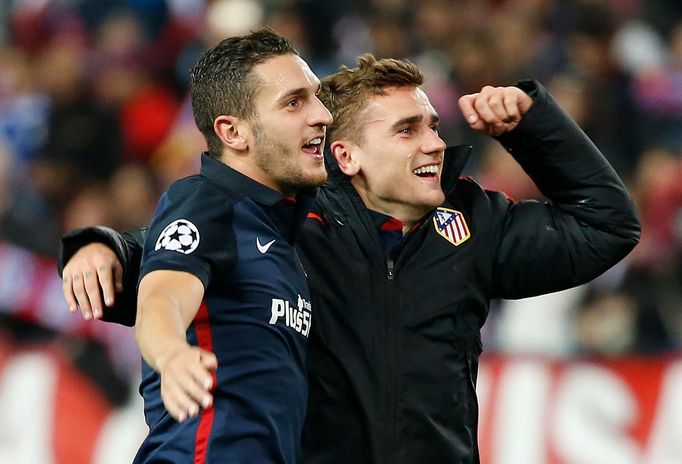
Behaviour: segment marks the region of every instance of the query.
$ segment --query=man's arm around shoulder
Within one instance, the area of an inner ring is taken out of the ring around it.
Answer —
[[[129,326],[134,326],[137,296],[136,291],[143,243],[147,232],[146,228],[136,230],[120,234],[115,230],[101,226],[73,230],[63,237],[58,264],[58,269],[63,281],[63,294],[71,312],[75,312],[79,307],[85,319],[96,318]]]

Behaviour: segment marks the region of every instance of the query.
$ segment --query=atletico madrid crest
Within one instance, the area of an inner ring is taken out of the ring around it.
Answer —
[[[433,218],[434,225],[436,232],[454,245],[457,246],[466,241],[470,236],[470,232],[463,216],[461,212],[446,208],[440,207],[435,210]]]

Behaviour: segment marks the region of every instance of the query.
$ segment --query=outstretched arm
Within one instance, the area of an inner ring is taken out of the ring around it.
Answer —
[[[96,318],[129,326],[134,325],[136,312],[137,284],[143,242],[146,235],[146,229],[141,229],[121,234],[107,227],[96,226],[72,231],[62,238],[62,245],[58,264],[63,283],[63,292],[70,311],[75,312],[79,307],[85,319]]]
[[[140,282],[139,288],[138,311],[135,330],[135,337],[143,357],[152,369],[159,373],[161,381],[161,397],[170,415],[180,422],[199,413],[201,408],[208,408],[212,403],[211,389],[213,385],[212,373],[217,367],[217,359],[213,353],[189,344],[186,339],[186,331],[198,312],[204,293],[204,288],[200,279],[192,274],[185,272],[165,270],[158,270],[146,274]]]

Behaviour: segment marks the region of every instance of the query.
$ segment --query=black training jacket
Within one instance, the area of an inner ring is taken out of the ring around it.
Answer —
[[[415,229],[392,261],[386,258],[373,220],[355,190],[333,161],[328,163],[331,178],[319,192],[316,206],[299,238],[299,250],[312,292],[313,323],[308,347],[309,405],[302,437],[304,463],[443,464],[478,463],[476,378],[481,347],[480,332],[492,298],[522,298],[564,289],[589,281],[622,259],[637,244],[640,228],[632,203],[620,179],[593,144],[537,81],[524,81],[517,84],[536,100],[517,128],[498,139],[527,172],[549,201],[512,201],[502,193],[486,191],[471,179],[458,177],[470,150],[461,147],[447,150],[441,182],[446,193],[445,211],[465,224],[468,237],[461,235],[453,242],[442,235],[432,213]],[[104,230],[101,240],[119,246],[118,254],[123,260],[135,255],[135,241],[129,235],[126,243]],[[120,321],[126,312],[114,307],[106,316]],[[69,258],[73,245],[66,240],[64,258]]]

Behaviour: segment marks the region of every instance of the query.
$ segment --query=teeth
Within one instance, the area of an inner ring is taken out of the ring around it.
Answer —
[[[317,145],[323,142],[321,137],[317,137],[309,141],[306,145]]]
[[[413,173],[417,174],[438,174],[439,170],[439,166],[437,165],[431,165],[429,166],[421,167],[413,170]]]

